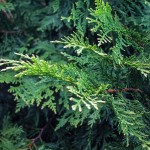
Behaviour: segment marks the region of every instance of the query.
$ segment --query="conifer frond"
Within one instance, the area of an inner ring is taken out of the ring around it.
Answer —
[[[135,138],[135,141],[137,145],[142,145],[144,149],[145,148],[149,149],[150,147],[149,142],[148,135],[143,132],[145,128],[145,125],[143,119],[144,119],[143,117],[144,111],[145,111],[143,107],[138,100],[133,100],[131,101],[122,97],[115,99],[112,101],[112,106],[118,120],[119,124],[118,123],[118,128],[120,133],[122,132],[126,138],[127,145],[128,147],[130,143],[129,140],[132,136]],[[139,141],[136,141],[137,140]]]
[[[9,12],[14,9],[14,8],[13,4],[9,2],[4,2],[6,1],[2,2],[4,1],[0,1],[0,11],[4,11]]]
[[[92,51],[97,54],[103,57],[107,55],[107,54],[102,51],[102,49],[98,48],[95,44],[91,45],[90,44],[88,39],[86,38],[84,38],[84,36],[74,32],[74,33],[70,35],[72,36],[65,37],[60,40],[62,41],[52,41],[52,43],[64,44],[65,45],[64,48],[73,48],[77,53],[79,55],[81,54],[83,50],[87,50]]]
[[[77,96],[77,98],[70,98],[71,101],[75,102],[75,105],[72,105],[73,110],[79,109],[79,111],[82,111],[81,105],[84,104],[90,110],[91,106],[95,108],[96,109],[98,109],[98,103],[105,103],[105,101],[99,99],[96,94],[92,92],[94,91],[93,86],[90,82],[85,72],[80,71],[74,66],[70,64],[66,65],[65,64],[63,65],[51,64],[34,56],[30,57],[27,55],[20,55],[26,59],[26,60],[19,61],[7,60],[1,60],[2,64],[12,64],[12,66],[10,67],[6,67],[3,71],[9,70],[13,70],[20,73],[16,74],[16,77],[31,76],[35,76],[48,77],[52,79],[55,79],[56,81],[54,86],[59,87],[56,83],[58,81],[62,83],[62,86],[67,84],[73,85],[71,86],[67,86],[68,92],[69,92]],[[24,105],[29,105],[27,106],[33,105],[35,101],[38,107],[41,103],[43,98],[49,98],[49,100],[48,101],[43,103],[42,108],[46,107],[48,105],[55,113],[56,111],[55,107],[55,103],[51,102],[54,100],[53,93],[45,84],[46,87],[37,87],[39,88],[39,92],[30,92],[35,90],[36,84],[34,86],[34,82],[32,83],[32,79],[31,81],[26,83],[29,85],[23,84],[23,88],[22,87],[22,85],[17,87],[11,87],[10,92],[14,92],[15,94],[16,100],[20,99],[21,98],[23,100],[22,107],[24,107]],[[22,90],[26,87],[30,87],[30,88],[24,90],[26,91],[23,91],[28,94],[24,94],[22,95],[20,90]],[[44,96],[43,92],[43,88],[46,89],[45,92],[48,96]],[[28,97],[32,95],[32,99]],[[105,86],[102,85],[102,90]],[[33,86],[31,87],[30,86],[31,83]],[[20,102],[18,106],[22,106],[20,104]],[[90,83],[92,85],[89,87]],[[67,82],[65,83],[62,82]]]
[[[21,126],[14,125],[10,122],[10,118],[9,117],[5,117],[3,120],[3,128],[0,132],[0,149],[5,150],[7,150],[27,148],[23,133],[24,133],[24,132]]]

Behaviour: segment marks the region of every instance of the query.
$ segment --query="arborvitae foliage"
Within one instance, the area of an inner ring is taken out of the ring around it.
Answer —
[[[22,127],[18,127],[17,125],[12,125],[14,124],[10,123],[10,119],[9,117],[5,117],[3,121],[3,128],[1,132],[0,133],[0,149],[3,150],[10,150],[15,149],[13,150],[22,149],[27,149],[27,145],[25,140],[24,137],[25,137],[23,131]]]
[[[61,28],[61,24],[59,22],[60,28],[55,24],[50,22],[46,23],[43,17],[39,28],[40,16],[42,12],[47,13],[46,8],[42,9],[37,6],[37,11],[31,8],[32,14],[25,11],[25,17],[27,25],[23,27],[29,33],[33,27],[37,29],[33,35],[26,42],[30,45],[17,50],[15,60],[5,59],[1,59],[0,63],[2,70],[0,82],[10,84],[9,92],[13,93],[14,97],[17,102],[17,111],[35,106],[39,109],[43,109],[46,125],[42,127],[38,135],[34,135],[29,137],[36,137],[31,143],[31,147],[36,148],[39,144],[52,149],[62,149],[66,150],[75,149],[84,150],[89,149],[96,150],[100,149],[111,150],[133,149],[138,150],[150,150],[150,136],[149,131],[150,127],[149,112],[150,106],[149,99],[150,95],[148,91],[149,87],[150,62],[149,53],[150,38],[149,37],[149,25],[148,21],[150,5],[149,1],[144,1],[132,2],[127,0],[122,2],[118,1],[111,1],[95,0],[95,3],[88,0],[76,2],[73,6],[71,14],[68,18],[62,15],[62,19],[72,23],[65,23],[69,28],[72,24],[75,26],[73,34],[67,35],[61,39],[51,38],[51,43],[47,42],[44,30],[49,31],[53,29],[57,30]],[[46,56],[45,51],[49,52],[49,45],[53,46],[52,49],[59,46],[62,47],[62,43],[67,51],[62,50],[60,54],[57,53],[57,58],[53,59],[55,52]],[[49,8],[53,13],[61,11],[63,4],[60,5],[61,1],[54,1],[50,3],[57,3],[57,5],[50,5]],[[45,142],[36,140],[42,136],[44,130],[53,136],[48,135],[48,139],[45,137]],[[42,42],[37,36],[44,37]],[[42,56],[42,49],[47,45]],[[29,17],[33,17],[34,21],[30,21]],[[73,53],[69,53],[69,50],[73,50]],[[51,110],[51,116],[47,110]],[[40,4],[45,5],[41,1]],[[40,120],[40,117],[35,118]],[[49,127],[52,130],[48,131]]]

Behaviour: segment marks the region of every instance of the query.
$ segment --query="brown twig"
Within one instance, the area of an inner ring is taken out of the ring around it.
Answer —
[[[21,32],[19,31],[10,31],[4,30],[0,30],[0,33],[9,34],[13,34]]]
[[[37,149],[36,142],[39,140],[43,141],[42,140],[41,135],[42,137],[43,132],[47,126],[46,124],[42,129],[41,127],[39,134],[34,138],[30,140],[32,141],[28,146],[28,148],[31,150],[32,150],[32,146],[34,146],[35,149]]]
[[[112,89],[108,89],[107,92],[110,93],[114,93],[123,92],[127,92],[131,91],[134,92],[138,92],[143,93],[143,91],[139,89],[131,88],[123,88],[125,89],[118,90]]]
[[[9,21],[13,21],[13,16],[11,12],[7,12],[4,10],[1,11],[5,14],[5,15]],[[6,0],[0,0],[0,2],[5,3],[6,3]]]

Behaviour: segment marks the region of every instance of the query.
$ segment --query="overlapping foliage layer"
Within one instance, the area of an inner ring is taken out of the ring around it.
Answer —
[[[1,89],[7,85],[8,91],[12,94],[8,101],[1,100],[2,106],[2,110],[5,103],[9,105],[10,101],[16,100],[16,115],[12,110],[11,120],[19,125],[12,125],[8,118],[4,118],[3,125],[1,130],[0,149],[11,149],[12,145],[16,148],[29,149],[78,150],[97,150],[101,149],[110,150],[121,150],[125,149],[146,150],[150,150],[150,122],[149,118],[150,100],[149,86],[150,62],[149,54],[150,50],[150,26],[149,21],[150,11],[150,2],[139,0],[138,2],[125,0],[119,1],[111,1],[95,0],[95,2],[88,0],[83,0],[75,1],[71,0],[65,1],[58,0],[48,1],[27,1],[23,0],[22,2],[16,0],[8,2],[0,1],[1,19],[0,27],[1,37],[1,42],[0,51],[2,58],[0,61],[1,71],[0,75]],[[8,134],[5,129],[8,129]]]

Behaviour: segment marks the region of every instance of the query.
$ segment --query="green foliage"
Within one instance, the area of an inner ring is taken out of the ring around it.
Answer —
[[[143,31],[148,31],[150,26],[147,20],[149,20],[150,11],[149,10],[150,2],[146,0],[144,1],[141,0],[133,2],[131,1],[126,1],[120,0],[122,1],[109,1],[112,6],[116,12],[117,12],[119,16],[125,24],[131,27],[132,28],[131,26],[137,26],[135,27]],[[118,9],[119,8],[121,9]]]
[[[63,15],[62,20],[67,20],[67,22],[73,22],[73,24],[76,28],[80,34],[82,34],[86,32],[87,25],[86,18],[88,14],[88,10],[90,6],[90,2],[91,4],[90,0],[86,0],[82,1],[79,1],[75,2],[71,11],[71,15],[68,17],[64,17]]]
[[[118,119],[118,128],[119,132],[124,132],[122,133],[126,136],[127,144],[128,147],[129,143],[129,138],[130,136],[135,138],[135,143],[137,140],[137,145],[142,145],[143,148],[148,149],[149,149],[149,143],[148,135],[144,133],[143,133],[145,126],[143,119],[143,115],[145,110],[144,109],[140,102],[138,100],[134,100],[130,101],[126,99],[120,97],[119,99],[114,99],[114,101],[112,101],[112,105],[115,113]]]
[[[149,56],[149,27],[148,20],[149,12],[147,11],[150,2],[146,1],[133,2],[129,1],[111,1],[95,0],[95,8],[90,0],[79,1],[73,4],[73,1],[58,1],[51,1],[49,6],[44,2],[31,2],[33,5],[26,1],[14,3],[14,7],[19,10],[24,10],[17,16],[18,22],[18,26],[17,30],[25,29],[25,35],[21,36],[20,40],[16,43],[17,37],[13,36],[5,46],[4,57],[0,61],[0,65],[2,69],[0,82],[10,84],[9,92],[13,94],[17,103],[17,111],[23,110],[27,105],[30,109],[35,106],[39,109],[50,110],[52,117],[47,121],[53,136],[49,141],[49,147],[53,149],[89,149],[93,150],[102,149],[137,149],[150,150],[150,136],[148,131],[150,127],[149,114],[149,102],[150,94],[140,85],[144,85],[149,88],[150,67]],[[72,22],[76,28],[74,32],[69,35],[63,32],[64,28],[62,20],[59,19],[61,15],[63,20],[70,21],[65,25],[71,28]],[[7,54],[12,54],[8,48],[9,43],[13,47],[13,42],[17,53],[6,60]],[[51,43],[47,42],[47,31],[58,32],[58,36],[51,35],[50,39]],[[19,23],[21,18],[26,24]],[[63,17],[68,15],[70,10],[72,14],[68,17]],[[43,143],[42,149],[46,148],[46,144]],[[5,43],[4,36],[1,43]],[[50,118],[47,112],[46,118]],[[73,53],[66,50],[73,50]],[[70,4],[73,5],[72,11]],[[62,34],[66,35],[62,38]],[[139,79],[135,79],[136,75]],[[71,142],[68,141],[71,137]],[[52,146],[55,142],[55,147]],[[125,7],[127,3],[127,10]],[[60,40],[54,40],[60,38]]]
[[[3,150],[10,150],[15,149],[13,150],[19,149],[23,149],[27,148],[26,146],[26,142],[24,138],[24,133],[22,127],[16,126],[18,125],[12,125],[14,124],[10,123],[10,121],[8,117],[5,117],[3,121],[3,128],[0,132],[0,149]]]
[[[9,2],[5,3],[7,2],[2,2],[1,0],[0,5],[0,11],[8,11],[8,12],[14,9],[13,4]]]
[[[61,19],[61,16],[67,16],[70,14],[71,6],[73,2],[69,0],[63,2],[59,0],[47,1],[39,1],[25,0],[21,1],[17,0],[16,2],[12,1],[8,3],[4,2],[5,3],[0,3],[2,6],[5,5],[9,5],[13,6],[13,11],[9,6],[9,10],[6,9],[5,13],[1,12],[0,11],[1,18],[3,18],[0,23],[0,39],[2,44],[0,46],[0,55],[7,58],[15,58],[14,53],[14,52],[27,53],[25,52],[32,53],[39,53],[37,54],[45,59],[54,59],[52,58],[55,54],[55,60],[57,54],[56,52],[60,50],[59,48],[55,48],[54,45],[50,44],[49,41],[57,38],[62,36],[64,33],[65,35],[64,30],[66,27]],[[11,18],[8,18],[8,14],[10,16],[11,14]],[[58,59],[56,61],[60,59],[58,58]],[[59,53],[58,56],[59,57]]]

